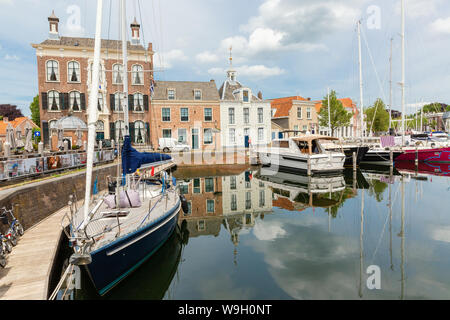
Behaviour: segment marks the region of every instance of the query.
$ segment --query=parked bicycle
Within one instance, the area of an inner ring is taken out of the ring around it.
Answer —
[[[1,243],[0,250],[0,266],[3,268],[5,268],[7,262],[6,259],[6,255],[12,251],[12,245],[10,241],[2,234],[0,232],[0,239]]]
[[[18,238],[23,235],[24,231],[23,227],[19,221],[17,220],[13,214],[13,210],[11,209],[6,209],[6,207],[1,208],[2,212],[0,214],[0,221],[5,225],[9,226],[8,230],[5,235],[8,240],[10,240],[12,245],[16,246]],[[10,215],[12,220],[10,224],[9,221],[8,215]]]

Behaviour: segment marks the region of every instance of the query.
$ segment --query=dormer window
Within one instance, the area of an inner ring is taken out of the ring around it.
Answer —
[[[243,93],[243,102],[249,102],[249,92],[248,90],[244,90]]]
[[[175,90],[173,89],[168,89],[168,100],[175,100]]]
[[[194,99],[197,100],[201,100],[202,98],[202,94],[201,90],[194,90]]]

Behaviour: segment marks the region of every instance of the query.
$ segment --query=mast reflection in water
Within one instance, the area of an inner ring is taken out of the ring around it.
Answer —
[[[429,167],[422,165],[417,168],[378,168],[370,167],[329,177],[308,177],[250,167],[231,169],[224,168],[209,170],[198,168],[178,170],[175,175],[189,205],[189,213],[180,216],[178,230],[154,257],[108,294],[105,299],[433,299],[450,299],[450,280],[446,271],[450,266],[450,216],[445,214],[449,207],[450,183],[448,167],[440,166],[431,172]],[[368,268],[375,265],[381,270],[381,290],[370,290],[367,286]],[[73,296],[78,299],[95,299],[99,298],[89,287],[89,282],[84,279],[80,290]]]

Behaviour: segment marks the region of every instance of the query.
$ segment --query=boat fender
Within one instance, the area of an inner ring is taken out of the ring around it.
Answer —
[[[180,195],[180,197],[182,209],[185,215],[186,214],[187,214],[189,210],[188,203],[184,195]]]

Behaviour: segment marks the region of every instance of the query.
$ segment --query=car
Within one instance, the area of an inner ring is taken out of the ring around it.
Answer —
[[[188,152],[191,150],[191,147],[184,142],[181,142],[174,138],[160,138],[159,141],[159,149],[166,153],[175,151],[175,152],[179,151]]]

